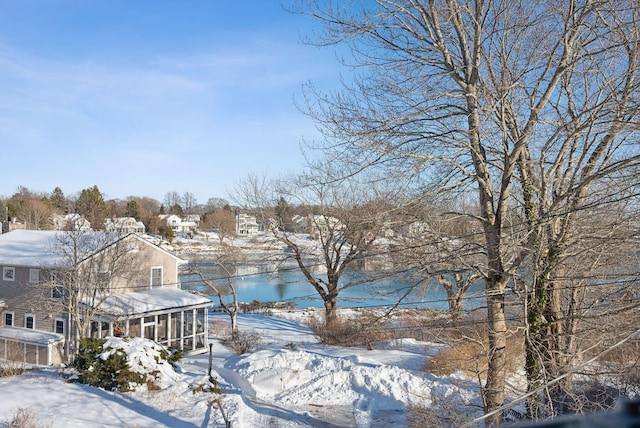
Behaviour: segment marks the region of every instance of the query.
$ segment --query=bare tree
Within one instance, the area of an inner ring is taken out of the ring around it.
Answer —
[[[189,214],[193,214],[193,213],[197,206],[197,199],[193,193],[189,192],[185,192],[182,198],[181,198],[183,205],[183,206],[185,213]]]
[[[176,191],[171,191],[166,193],[163,201],[165,209],[172,214],[182,214],[182,210],[183,200],[179,193]]]
[[[95,318],[105,308],[101,307],[105,299],[111,295],[112,282],[126,280],[132,272],[132,267],[137,253],[130,251],[128,238],[104,232],[90,232],[77,230],[56,233],[51,252],[54,256],[55,262],[49,269],[47,276],[50,279],[42,284],[51,288],[51,296],[56,304],[62,307],[69,319],[68,353],[70,357],[77,351],[77,340],[86,337],[89,333],[91,324]]]
[[[25,223],[28,230],[50,230],[52,227],[52,217],[53,211],[51,207],[45,203],[39,200],[30,199],[24,201],[21,203],[17,213],[18,218]]]
[[[411,270],[420,278],[419,287],[424,293],[438,285],[446,291],[449,313],[453,321],[458,321],[463,315],[465,298],[470,289],[482,281],[483,259],[482,231],[477,228],[475,223],[467,224],[468,217],[460,214],[451,215],[445,201],[426,200],[423,198],[406,204],[402,209],[409,212],[403,212],[400,226],[394,235],[395,244],[394,255],[395,264]]]
[[[205,214],[203,223],[201,228],[215,229],[220,243],[221,245],[226,237],[234,235],[236,231],[236,221],[233,213],[229,209],[220,208]]]
[[[636,305],[631,297],[637,278],[636,249],[638,216],[636,191],[628,188],[631,177],[625,180],[618,178],[605,186],[592,189],[591,196],[580,203],[580,208],[555,211],[555,215],[544,214],[545,221],[537,224],[532,232],[531,267],[523,281],[525,288],[527,371],[530,391],[539,390],[541,394],[533,394],[528,401],[528,411],[531,418],[552,416],[567,411],[575,411],[584,405],[570,397],[575,395],[572,376],[567,376],[573,369],[580,356],[594,347],[601,348],[612,344],[636,329],[629,322],[636,319]],[[562,382],[554,382],[552,387],[544,387],[548,382],[562,376]],[[563,205],[557,195],[553,204]],[[536,209],[537,214],[545,213],[545,209]],[[627,301],[620,299],[627,295]]]
[[[365,190],[355,182],[330,182],[331,171],[325,169],[274,183],[263,177],[252,176],[240,185],[237,194],[244,196],[244,203],[258,213],[260,220],[269,232],[270,236],[286,246],[288,253],[309,283],[322,299],[325,309],[326,329],[331,330],[338,326],[338,298],[341,290],[363,283],[359,281],[343,281],[345,272],[358,267],[368,250],[372,248],[376,239],[385,224],[385,211],[377,209],[375,202],[386,199],[369,186]],[[300,240],[298,236],[282,228],[282,219],[277,216],[281,211],[278,204],[281,198],[298,201],[301,207],[309,207],[304,219],[308,236],[313,239]]]
[[[237,292],[233,281],[237,267],[237,263],[239,258],[239,252],[232,247],[224,246],[222,252],[215,256],[213,260],[207,258],[195,261],[192,268],[193,272],[197,274],[201,280],[218,299],[219,304],[222,309],[230,318],[232,336],[232,340],[237,340],[239,335],[237,320],[237,316],[240,307]],[[224,272],[224,277],[217,277],[206,269],[211,264]]]
[[[490,354],[487,380],[482,389],[488,423],[501,423],[506,381],[506,344],[505,293],[526,257],[533,251],[547,222],[538,216],[529,218],[530,234],[513,231],[507,220],[510,205],[517,204],[530,215],[538,209],[544,195],[561,200],[569,214],[582,207],[595,181],[637,164],[638,150],[630,138],[635,129],[638,26],[638,2],[605,0],[524,2],[468,0],[439,1],[377,0],[359,8],[349,8],[343,3],[307,1],[302,11],[325,24],[326,32],[312,42],[323,45],[345,43],[351,49],[344,62],[354,66],[353,84],[345,83],[345,91],[327,95],[309,87],[308,111],[325,133],[324,151],[349,174],[371,167],[381,168],[394,176],[403,175],[407,182],[436,189],[464,188],[477,194],[478,213],[472,216],[483,227],[485,264],[481,272],[486,286],[488,334]],[[536,187],[535,176],[547,173],[546,185]],[[561,249],[566,243],[564,233],[553,234]]]
[[[208,211],[212,211],[213,210],[227,207],[229,204],[228,200],[223,198],[217,197],[212,197],[207,200],[207,202],[204,208]]]

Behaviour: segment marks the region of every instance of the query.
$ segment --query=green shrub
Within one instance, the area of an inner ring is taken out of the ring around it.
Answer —
[[[174,367],[176,365],[178,361],[184,357],[184,350],[183,350],[171,348],[166,352],[162,351],[162,356],[165,360],[169,361]]]
[[[128,364],[127,354],[122,350],[117,350],[109,355],[106,360],[98,357],[104,351],[103,346],[106,339],[90,338],[85,338],[80,340],[80,349],[74,365],[79,373],[77,381],[83,383],[108,390],[115,390],[123,392],[131,391],[131,384],[144,384],[146,381],[146,376],[136,372],[132,372]]]
[[[173,239],[175,238],[175,234],[172,228],[168,226],[164,227],[165,226],[160,226],[158,229],[160,235],[170,243],[172,243]]]

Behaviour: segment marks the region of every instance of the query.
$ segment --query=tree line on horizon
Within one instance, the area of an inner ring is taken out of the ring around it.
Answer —
[[[49,230],[53,228],[52,217],[55,213],[60,215],[76,213],[88,220],[94,230],[103,230],[105,219],[117,217],[131,217],[142,222],[150,233],[158,233],[158,229],[161,225],[158,216],[162,214],[174,214],[180,216],[191,214],[198,214],[203,215],[219,211],[231,213],[233,209],[225,198],[212,197],[203,205],[198,205],[195,197],[191,192],[186,192],[182,195],[174,191],[168,192],[162,202],[150,197],[140,196],[130,196],[125,199],[105,199],[98,186],[94,186],[83,189],[75,195],[66,196],[60,187],[55,187],[52,192],[36,191],[20,185],[11,197],[0,198],[0,210],[3,215],[3,220],[13,219],[25,224],[27,229],[38,230]]]

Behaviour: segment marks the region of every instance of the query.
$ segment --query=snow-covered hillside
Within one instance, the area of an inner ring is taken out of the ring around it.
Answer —
[[[221,395],[206,391],[208,384],[208,355],[183,358],[176,373],[166,373],[162,391],[148,391],[144,388],[127,394],[106,391],[75,383],[66,383],[59,371],[51,369],[29,371],[21,376],[0,378],[0,422],[8,422],[21,407],[44,426],[63,427],[133,426],[138,427],[186,427],[225,426],[225,417],[233,427],[297,427],[320,426],[364,427],[377,426],[406,426],[409,406],[430,407],[437,406],[442,400],[480,405],[476,383],[464,380],[462,376],[438,377],[419,371],[427,356],[434,354],[441,345],[410,340],[396,341],[382,345],[373,350],[327,346],[319,343],[309,329],[294,319],[261,315],[241,315],[239,319],[241,331],[253,331],[259,335],[261,345],[253,352],[238,356],[221,345],[217,337],[213,337],[213,375],[222,391]],[[214,315],[211,320],[216,324],[225,319],[223,315]]]

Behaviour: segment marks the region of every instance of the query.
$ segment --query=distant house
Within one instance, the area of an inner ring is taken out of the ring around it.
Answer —
[[[240,235],[247,235],[255,233],[259,231],[259,226],[256,220],[256,217],[240,213],[236,213],[236,233]]]
[[[132,217],[121,217],[115,218],[116,217],[105,220],[105,225],[104,230],[107,232],[128,233],[132,233],[145,234],[145,227],[143,223],[139,221]]]
[[[89,221],[79,214],[75,213],[72,213],[64,215],[55,214],[52,216],[53,228],[54,230],[65,231],[88,231],[92,230],[91,225]]]
[[[84,336],[99,337],[118,335],[148,338],[168,347],[183,350],[190,354],[207,351],[207,311],[211,303],[210,299],[181,290],[179,286],[178,273],[179,265],[184,261],[136,234],[119,235],[102,232],[84,232],[79,243],[110,237],[107,244],[82,259],[76,268],[94,274],[94,278],[102,278],[98,301],[84,299],[79,303],[92,309],[88,330],[84,331]],[[0,309],[0,359],[43,365],[59,364],[70,360],[72,346],[77,340],[77,326],[67,308],[72,291],[59,285],[60,280],[72,267],[55,249],[63,235],[72,232],[17,230],[0,236],[0,301],[4,302]],[[124,271],[111,271],[102,257],[112,252],[118,245],[131,260]]]
[[[174,214],[166,215],[167,214],[162,214],[158,216],[160,220],[161,225],[166,227],[170,227],[175,233],[191,233],[196,232],[198,228],[199,222],[185,220],[178,216]]]
[[[184,217],[184,222],[189,223],[193,223],[195,226],[195,230],[196,230],[200,228],[201,218],[199,214],[189,214]]]
[[[306,220],[307,230],[311,238],[317,240],[334,231],[343,230],[345,226],[340,221],[340,220],[334,217],[322,215],[309,215]]]
[[[303,233],[308,231],[307,219],[305,216],[297,215],[297,214],[291,217],[291,227],[294,232],[299,233]]]

